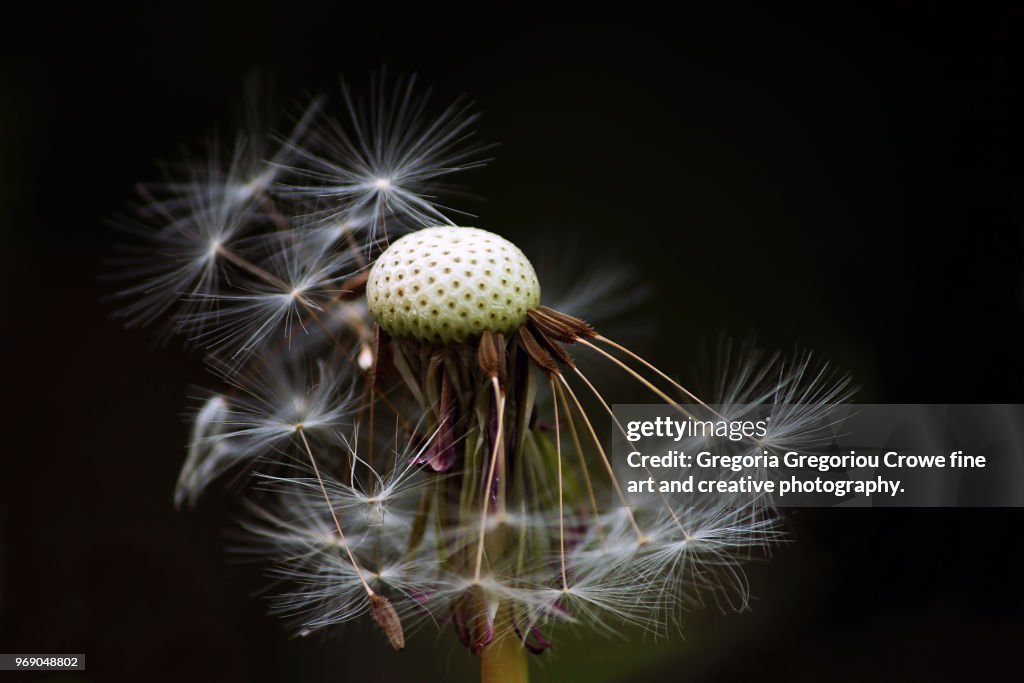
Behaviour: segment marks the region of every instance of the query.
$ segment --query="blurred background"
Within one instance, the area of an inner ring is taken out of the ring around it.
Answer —
[[[5,438],[0,461],[0,652],[86,652],[89,671],[64,675],[0,673],[0,681],[340,681],[475,680],[476,663],[446,628],[418,633],[407,651],[395,656],[369,622],[314,640],[293,640],[266,611],[260,568],[230,564],[223,551],[223,527],[234,511],[214,494],[196,512],[175,514],[170,499],[188,435],[183,418],[194,385],[209,383],[199,357],[113,321],[112,287],[98,278],[119,237],[106,221],[127,205],[135,182],[159,177],[159,165],[215,129],[230,137],[245,77],[256,68],[275,77],[282,102],[338,90],[339,74],[365,92],[370,72],[386,64],[392,74],[415,72],[435,89],[438,106],[465,92],[482,110],[481,135],[500,146],[490,167],[462,178],[486,201],[462,202],[477,224],[534,246],[582,242],[581,265],[613,256],[639,269],[653,292],[636,317],[653,325],[645,347],[661,368],[693,377],[699,348],[726,334],[774,349],[811,348],[854,376],[863,402],[1024,402],[1024,61],[1019,12],[997,6],[945,9],[925,3],[791,11],[732,5],[717,10],[570,7],[517,3],[512,7],[376,3],[331,5],[178,3],[102,8],[93,4],[8,8],[0,64],[0,257]],[[1020,547],[1024,509],[899,510],[827,509],[786,512],[788,542],[748,568],[753,609],[740,615],[710,607],[684,614],[682,634],[659,643],[630,632],[614,642],[567,636],[535,663],[535,681],[1019,680],[1024,608]]]

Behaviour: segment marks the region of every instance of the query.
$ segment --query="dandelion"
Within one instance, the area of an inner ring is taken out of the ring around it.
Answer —
[[[252,471],[252,485],[240,487],[249,514],[240,524],[235,551],[272,562],[271,576],[288,586],[270,606],[303,635],[355,619],[371,619],[396,650],[422,625],[446,625],[480,661],[484,681],[526,680],[525,654],[551,650],[557,624],[613,635],[627,624],[661,636],[683,605],[714,599],[742,610],[747,587],[738,563],[779,535],[768,503],[725,498],[697,503],[626,494],[615,476],[605,428],[619,429],[608,387],[625,378],[671,411],[728,414],[737,403],[776,406],[770,435],[743,448],[785,447],[808,439],[807,428],[846,395],[846,385],[801,357],[794,364],[755,355],[726,370],[703,399],[624,344],[583,320],[573,306],[619,313],[640,293],[627,279],[607,278],[603,289],[580,286],[549,295],[525,252],[493,231],[454,225],[434,198],[444,177],[479,165],[479,147],[467,143],[472,119],[458,103],[431,119],[410,78],[388,91],[380,81],[368,110],[345,91],[346,121],[312,125],[308,116],[282,137],[285,156],[215,174],[204,166],[145,211],[163,219],[148,226],[149,256],[173,257],[139,273],[150,278],[127,289],[129,316],[142,323],[170,317],[170,326],[205,351],[221,383],[194,414],[192,439],[176,492],[177,505],[194,505],[205,489],[229,472]]]

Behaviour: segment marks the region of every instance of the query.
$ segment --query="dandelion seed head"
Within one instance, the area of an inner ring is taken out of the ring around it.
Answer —
[[[495,234],[474,228],[444,226],[421,230],[396,240],[382,253],[371,270],[367,284],[367,301],[369,310],[381,327],[394,336],[443,343],[462,342],[485,331],[512,333],[524,323],[528,312],[540,303],[540,287],[535,271],[527,258],[514,244]]]
[[[345,91],[344,120],[332,120],[317,102],[280,134],[251,125],[229,150],[211,144],[202,160],[186,163],[177,178],[145,187],[138,228],[147,243],[134,264],[126,316],[139,323],[162,319],[204,353],[219,385],[194,411],[188,453],[174,494],[177,506],[190,505],[232,471],[247,514],[237,524],[235,552],[271,564],[268,573],[282,587],[270,606],[302,635],[356,619],[375,621],[393,646],[401,649],[412,630],[427,624],[447,624],[474,654],[511,637],[538,654],[552,645],[544,630],[560,622],[615,635],[624,623],[660,635],[680,605],[712,597],[742,610],[748,590],[738,561],[778,538],[770,502],[720,496],[702,506],[621,491],[602,435],[611,424],[612,383],[622,377],[644,388],[667,410],[681,410],[680,400],[716,403],[729,420],[771,405],[771,428],[765,438],[742,448],[804,448],[822,439],[808,427],[829,418],[829,405],[848,397],[846,382],[804,355],[793,360],[749,350],[720,367],[703,399],[579,316],[601,323],[633,310],[641,288],[618,267],[569,268],[559,249],[546,304],[532,263],[518,247],[496,233],[455,225],[440,197],[452,189],[448,177],[483,164],[469,128],[477,116],[459,101],[432,118],[412,79],[375,83],[368,105]]]

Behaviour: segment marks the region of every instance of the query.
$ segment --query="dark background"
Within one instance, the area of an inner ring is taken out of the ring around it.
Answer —
[[[474,663],[448,634],[419,633],[410,651],[392,656],[370,625],[355,626],[315,642],[291,640],[252,593],[262,585],[258,570],[225,562],[220,525],[230,513],[213,500],[191,514],[174,514],[170,496],[187,437],[182,416],[192,384],[205,382],[200,358],[112,322],[111,288],[97,279],[117,237],[104,221],[126,205],[134,182],[158,176],[157,163],[216,128],[227,132],[246,76],[254,67],[275,74],[284,100],[322,90],[336,93],[339,73],[361,86],[384,63],[395,73],[415,71],[436,87],[438,104],[465,91],[484,113],[482,135],[501,144],[492,166],[465,179],[488,201],[471,205],[477,224],[522,240],[576,235],[594,257],[611,252],[638,265],[655,292],[641,315],[658,323],[649,352],[664,369],[687,375],[700,345],[724,332],[774,348],[810,347],[852,373],[866,402],[1024,402],[1024,166],[1024,55],[1019,34],[1022,17],[998,6],[945,9],[929,4],[788,11],[727,5],[719,11],[570,8],[518,5],[513,8],[335,3],[330,7],[248,4],[39,7],[6,12],[0,72],[0,187],[4,425],[0,482],[0,652],[87,652],[88,672],[36,679],[115,681],[335,681],[472,680]],[[538,680],[691,680],[1019,680],[1022,613],[1020,547],[1024,510],[814,510],[788,514],[790,541],[750,568],[753,610],[736,616],[709,609],[688,614],[682,635],[665,642],[569,640],[535,672]]]

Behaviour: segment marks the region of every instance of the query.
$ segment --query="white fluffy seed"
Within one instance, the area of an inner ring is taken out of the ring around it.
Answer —
[[[366,291],[369,310],[382,328],[392,336],[444,344],[463,342],[486,331],[510,334],[524,323],[528,312],[540,304],[540,287],[533,267],[519,248],[500,236],[480,229],[461,227],[433,227],[409,234],[394,242],[380,255],[369,274]]]

